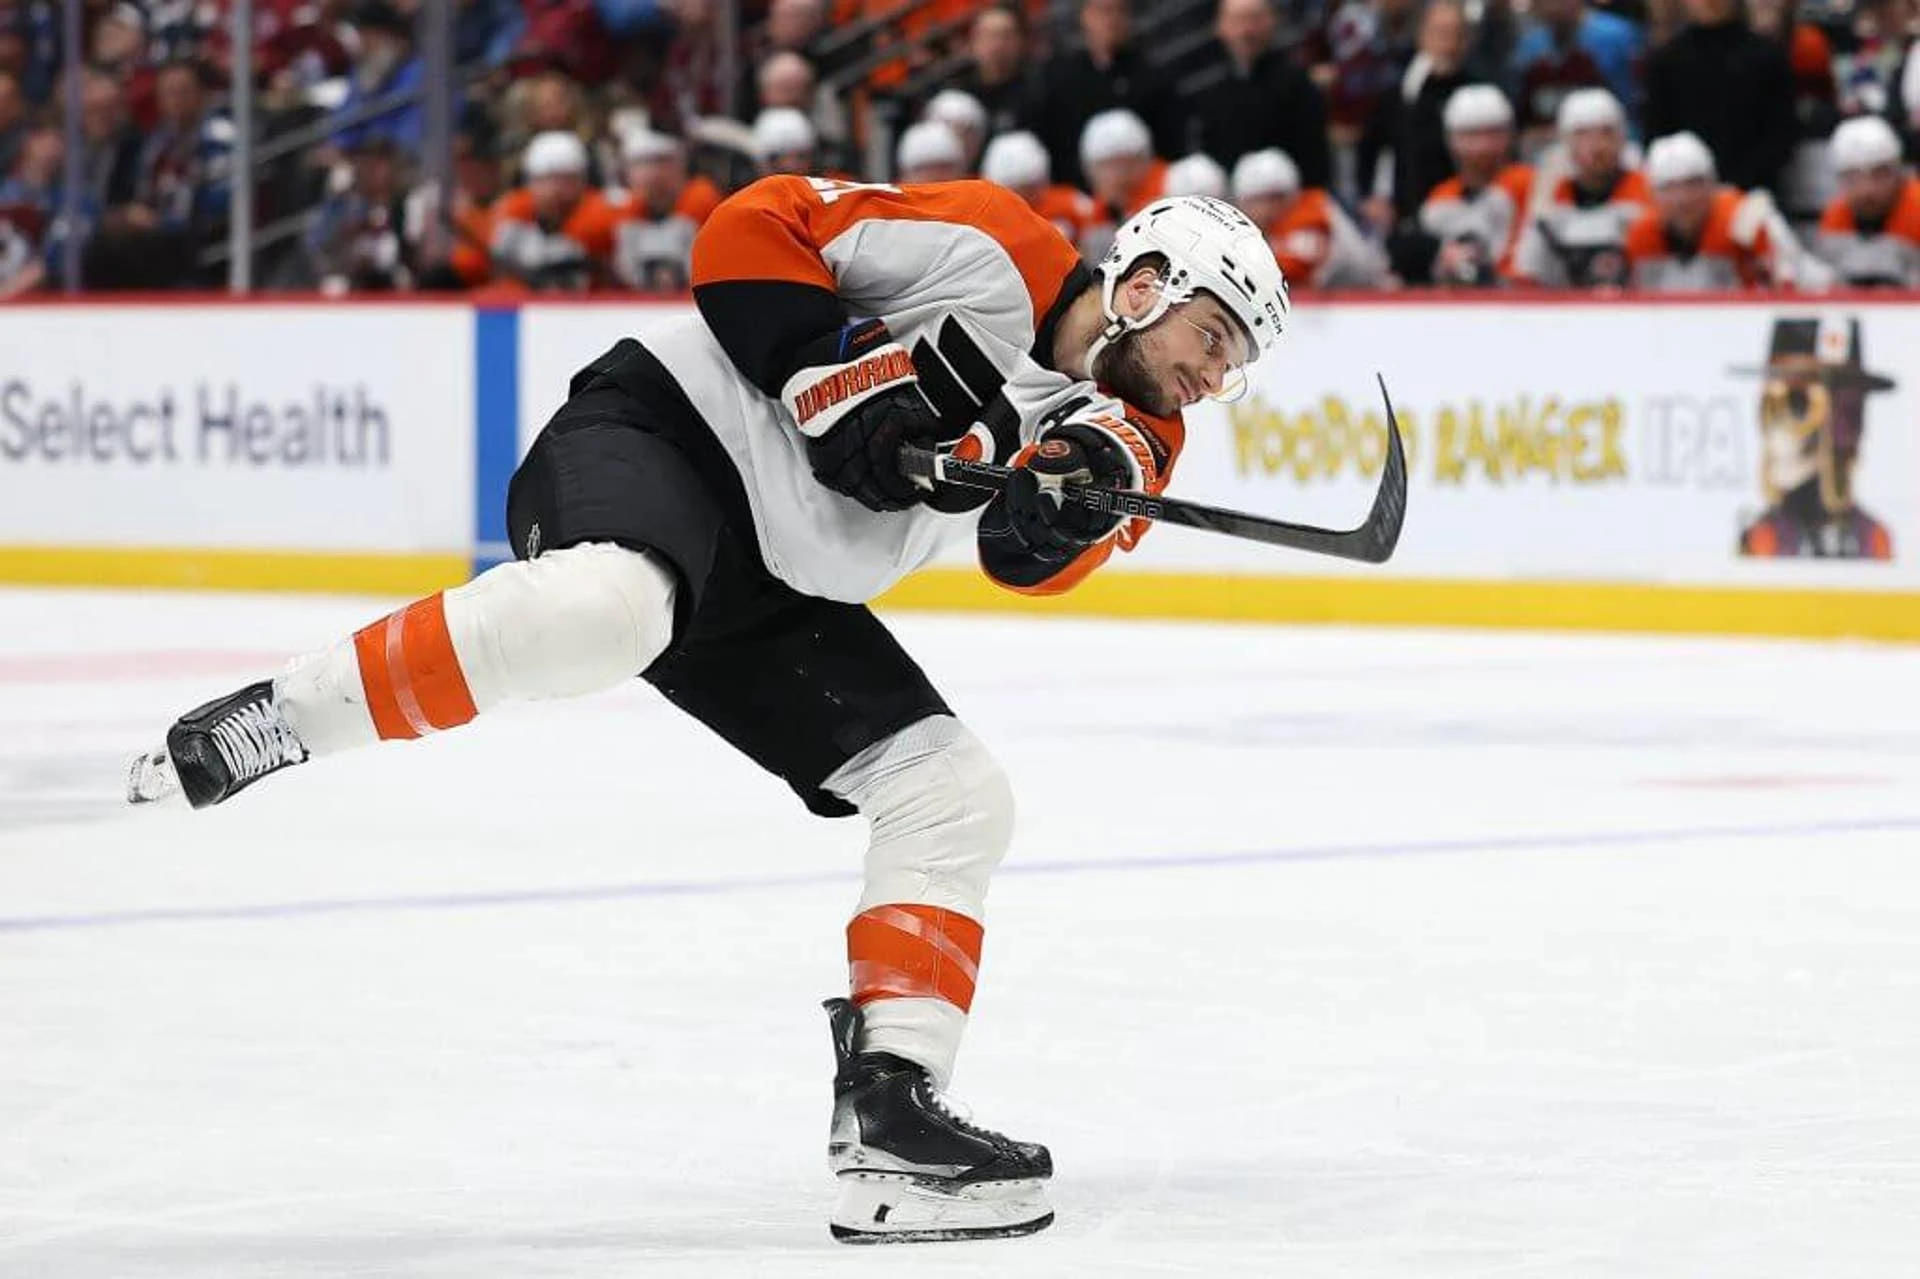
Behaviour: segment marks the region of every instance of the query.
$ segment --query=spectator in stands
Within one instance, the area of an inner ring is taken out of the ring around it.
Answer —
[[[690,284],[690,253],[695,234],[722,198],[717,188],[706,177],[689,177],[685,146],[679,139],[649,130],[632,132],[622,143],[628,187],[618,208],[613,265],[614,277],[631,288],[652,292],[683,292]]]
[[[466,111],[454,136],[454,188],[450,218],[440,218],[437,190],[425,183],[409,195],[404,232],[411,260],[415,263],[420,289],[459,290],[483,285],[491,275],[492,210],[503,186],[497,126],[485,110]]]
[[[1099,209],[1091,197],[1074,187],[1052,183],[1049,154],[1036,136],[1023,130],[995,136],[982,155],[982,177],[1016,192],[1075,245],[1085,244],[1100,221]]]
[[[1081,169],[1088,175],[1090,192],[1099,207],[1104,226],[1099,234],[1110,240],[1112,231],[1163,193],[1166,164],[1155,156],[1149,128],[1136,114],[1123,108],[1116,108],[1094,115],[1083,128],[1079,152]],[[1083,254],[1094,260],[1105,252],[1105,244],[1097,245],[1098,253],[1083,243]]]
[[[647,95],[647,105],[656,125],[684,134],[688,125],[698,119],[726,115],[727,84],[722,73],[721,45],[713,0],[663,0],[673,19],[673,36],[652,92]]]
[[[780,51],[796,52],[808,57],[810,62],[819,67],[821,55],[817,47],[827,28],[828,11],[825,0],[773,0],[768,9],[764,34],[765,46],[755,52],[760,59]]]
[[[975,98],[961,90],[949,88],[934,95],[924,109],[922,119],[946,125],[954,134],[961,146],[965,168],[970,173],[978,162],[987,137],[988,119],[984,106]]]
[[[1320,92],[1287,51],[1275,47],[1276,17],[1270,0],[1219,0],[1214,32],[1220,45],[1218,78],[1200,92],[1194,102],[1196,148],[1229,167],[1247,152],[1272,146],[1288,153],[1301,168],[1303,180],[1310,186],[1329,186],[1332,172],[1326,105]]]
[[[94,19],[89,42],[89,61],[92,66],[114,77],[125,89],[131,119],[143,130],[153,125],[156,69],[148,57],[144,12],[134,4],[113,4]]]
[[[1629,230],[1626,248],[1633,286],[1644,290],[1666,292],[1724,291],[1755,288],[1777,282],[1776,263],[1791,258],[1772,235],[1770,198],[1763,192],[1748,193],[1719,185],[1713,154],[1698,136],[1684,132],[1656,139],[1648,149],[1644,171],[1654,192],[1655,208],[1644,213]]]
[[[925,183],[954,181],[967,176],[968,168],[962,143],[953,130],[944,124],[933,120],[924,120],[909,127],[902,133],[896,156],[897,181],[904,183]]]
[[[0,173],[10,172],[28,132],[27,104],[18,76],[10,71],[0,70]]]
[[[970,25],[968,43],[969,65],[951,84],[980,103],[986,114],[986,136],[994,137],[1019,128],[1029,109],[1035,90],[1026,57],[1027,33],[1025,21],[1018,7],[995,5],[980,10]]]
[[[1419,51],[1396,89],[1382,97],[1358,149],[1358,185],[1367,198],[1368,220],[1383,234],[1413,221],[1430,191],[1454,172],[1446,142],[1443,118],[1445,103],[1471,79],[1465,69],[1470,30],[1462,0],[1430,0],[1421,18]]]
[[[494,210],[491,257],[496,275],[503,275],[537,291],[585,292],[605,282],[609,276],[617,216],[601,191],[589,186],[587,148],[575,134],[555,131],[536,135],[528,145],[522,162],[528,185],[503,197]]]
[[[142,137],[128,120],[122,87],[110,76],[90,68],[84,72],[82,94],[82,133],[86,145],[82,164],[89,198],[104,211],[128,205],[134,199],[140,168]]]
[[[60,180],[65,150],[60,132],[51,128],[30,129],[20,144],[14,163],[5,179],[0,181],[0,300],[38,289],[52,275],[59,248],[53,242],[53,232],[60,209]]]
[[[351,178],[348,188],[330,195],[311,216],[303,243],[309,279],[322,292],[335,297],[350,292],[389,292],[411,288],[413,277],[403,236],[405,211],[396,144],[384,134],[364,134],[349,153]]]
[[[1503,283],[1530,199],[1533,175],[1528,166],[1510,162],[1514,143],[1514,113],[1505,95],[1493,85],[1468,85],[1456,91],[1445,107],[1446,138],[1455,162],[1456,175],[1432,190],[1421,208],[1416,230],[1390,245],[1395,272],[1408,282],[1460,287],[1490,287]]]
[[[1684,0],[1690,21],[1668,44],[1653,51],[1646,64],[1645,132],[1650,137],[1692,131],[1709,147],[1725,180],[1744,190],[1777,186],[1796,140],[1795,87],[1787,56],[1780,46],[1751,31],[1737,0]]]
[[[505,138],[509,147],[518,149],[523,158],[526,143],[543,132],[567,132],[588,143],[594,131],[589,122],[587,104],[582,86],[560,70],[547,69],[515,84],[508,92],[506,106],[508,125]],[[613,176],[611,152],[604,163],[594,147],[589,147],[589,182],[596,186],[609,185]],[[520,159],[514,160],[512,185],[525,185],[527,179]]]
[[[1327,4],[1327,19],[1310,42],[1309,55],[1315,81],[1325,89],[1332,134],[1343,147],[1356,142],[1383,97],[1397,85],[1416,51],[1419,7],[1417,0],[1341,0]]]
[[[353,24],[359,38],[359,51],[353,67],[349,91],[335,118],[348,121],[363,105],[396,93],[421,89],[424,83],[424,64],[415,52],[411,20],[386,0],[369,0],[355,15]],[[410,158],[419,156],[424,126],[424,105],[416,102],[380,114],[361,124],[343,124],[331,141],[340,151],[355,151],[367,138],[384,137]]]
[[[806,116],[794,108],[771,108],[761,112],[752,126],[752,146],[763,175],[782,173],[810,174],[814,172],[817,136]]]
[[[1245,154],[1232,171],[1231,190],[1234,203],[1264,230],[1281,267],[1293,288],[1376,288],[1385,281],[1385,263],[1378,251],[1324,188],[1303,188],[1300,172],[1290,157],[1275,148]]]
[[[845,109],[836,95],[819,85],[814,67],[803,55],[789,50],[772,53],[761,65],[756,84],[760,108],[789,107],[806,113],[820,143],[837,149],[847,141],[848,125]]]
[[[1862,116],[1841,123],[1834,131],[1830,154],[1840,182],[1840,192],[1823,212],[1815,245],[1817,255],[1834,269],[1840,282],[1851,287],[1920,288],[1920,182],[1903,166],[1901,143],[1893,128],[1879,116]]]
[[[143,148],[136,187],[136,219],[143,224],[186,234],[191,240],[206,241],[224,225],[230,192],[231,121],[209,111],[201,71],[196,64],[175,62],[161,68],[155,83],[158,122]]]
[[[1645,49],[1643,29],[1627,19],[1589,6],[1585,0],[1532,0],[1531,17],[1514,50],[1511,77],[1517,88],[1523,155],[1531,157],[1550,142],[1561,101],[1569,92],[1582,87],[1607,87],[1630,111],[1638,104],[1637,64]]]
[[[1207,154],[1196,152],[1170,164],[1165,173],[1162,194],[1166,196],[1205,196],[1226,200],[1229,193],[1228,175],[1225,170]]]
[[[1628,230],[1654,203],[1643,173],[1625,168],[1626,122],[1620,103],[1605,89],[1592,88],[1574,91],[1562,103],[1557,123],[1570,173],[1544,167],[1536,180],[1542,184],[1513,255],[1513,278],[1518,281],[1558,288],[1623,287],[1629,279],[1624,247]]]
[[[56,84],[62,61],[61,36],[64,6],[47,0],[13,0],[0,9],[0,67],[16,77],[27,102],[34,104],[46,104]]]
[[[1827,160],[1828,139],[1840,116],[1832,46],[1818,26],[1798,18],[1798,0],[1749,0],[1749,19],[1755,32],[1779,46],[1787,55],[1793,78],[1795,133],[1789,160],[1777,187],[1783,205],[1801,220],[1814,219],[1833,193],[1830,165]]]
[[[1131,42],[1131,0],[1081,0],[1079,14],[1086,50],[1057,55],[1045,66],[1029,125],[1049,149],[1052,171],[1063,180],[1090,186],[1091,181],[1082,168],[1079,145],[1088,121],[1103,112],[1123,107],[1150,126],[1151,149],[1167,156],[1185,151],[1182,114],[1171,84]]]
[[[515,0],[456,0],[454,16],[453,53],[456,65],[463,68],[476,66],[491,69],[501,68],[510,60],[515,46],[524,34],[527,26],[527,11]]]

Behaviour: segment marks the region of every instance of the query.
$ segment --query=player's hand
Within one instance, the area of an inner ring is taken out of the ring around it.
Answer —
[[[905,444],[931,449],[940,436],[940,422],[920,391],[910,355],[877,319],[852,323],[807,353],[807,365],[787,381],[781,396],[806,439],[810,466],[818,482],[876,511],[900,511],[918,504],[929,492],[900,471],[899,450]]]
[[[1112,532],[1121,521],[1119,516],[1063,501],[1060,486],[1067,483],[1109,488],[1135,488],[1141,484],[1141,469],[1134,454],[1115,434],[1092,425],[1071,422],[1056,428],[1014,458],[1015,473],[1005,491],[1006,510],[1013,529],[1030,550],[1044,554],[1073,555]]]
[[[858,406],[824,435],[808,440],[809,461],[816,479],[825,486],[853,498],[874,511],[903,511],[921,502],[930,492],[907,477],[900,468],[899,448],[906,443],[931,450],[940,432],[940,424],[916,386],[887,389]]]

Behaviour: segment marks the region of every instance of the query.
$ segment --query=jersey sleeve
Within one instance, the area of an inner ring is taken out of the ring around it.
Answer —
[[[1014,532],[1002,497],[995,497],[982,512],[976,538],[981,568],[993,582],[1015,593],[1042,596],[1057,595],[1073,589],[1109,560],[1115,550],[1133,551],[1152,523],[1138,518],[1123,521],[1114,531],[1075,554],[1053,554],[1031,551]],[[1078,415],[1103,412],[1119,416],[1140,435],[1150,456],[1140,458],[1146,491],[1156,495],[1164,492],[1184,443],[1184,425],[1180,417],[1157,418],[1101,393],[1089,383],[1077,383],[1037,413],[1028,416],[1029,428],[1021,432],[1028,443],[1036,442],[1053,426]]]
[[[816,354],[854,317],[844,297],[840,271],[855,269],[862,317],[886,313],[889,293],[908,291],[924,282],[902,262],[897,268],[880,252],[853,253],[851,263],[828,249],[851,232],[861,232],[854,242],[885,248],[877,223],[922,223],[913,246],[924,253],[930,240],[950,240],[956,257],[997,244],[1025,287],[1018,304],[1034,325],[1051,305],[1078,259],[1061,234],[1009,190],[978,181],[906,187],[779,175],[758,180],[719,205],[701,228],[692,248],[692,290],[703,319],[741,374],[765,394],[776,395],[796,371],[818,361]],[[964,311],[974,303],[957,276],[951,306]]]

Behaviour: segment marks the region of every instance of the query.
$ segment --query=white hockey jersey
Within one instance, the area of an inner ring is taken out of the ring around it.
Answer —
[[[848,319],[880,318],[912,354],[922,389],[941,417],[950,444],[970,436],[966,454],[1004,463],[1046,429],[1049,416],[1076,404],[1127,418],[1152,440],[1155,465],[1142,468],[1151,491],[1163,489],[1184,437],[1180,419],[1152,418],[1036,361],[1032,351],[1052,312],[1065,307],[1068,281],[1087,279],[1075,248],[1018,196],[991,183],[973,181],[900,187],[778,175],[755,183],[720,205],[694,241],[692,282],[701,313],[654,323],[636,335],[672,375],[723,446],[742,477],[765,563],[774,575],[804,593],[847,602],[866,602],[946,550],[973,537],[988,494],[943,494],[938,504],[879,514],[821,485],[810,472],[805,441],[777,393],[791,372],[796,346],[834,331]],[[1079,582],[1118,546],[1130,550],[1145,528],[1134,520],[1042,582],[1004,582],[1015,590],[1054,594]]]

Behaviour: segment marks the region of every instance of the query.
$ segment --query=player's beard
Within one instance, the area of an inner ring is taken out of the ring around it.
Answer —
[[[1111,394],[1128,404],[1159,417],[1169,417],[1181,407],[1177,400],[1152,373],[1142,348],[1142,332],[1134,331],[1125,333],[1108,344],[1095,360],[1091,371],[1095,381]]]

